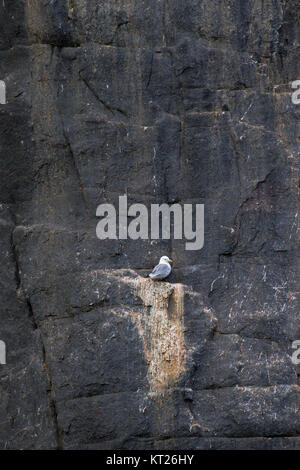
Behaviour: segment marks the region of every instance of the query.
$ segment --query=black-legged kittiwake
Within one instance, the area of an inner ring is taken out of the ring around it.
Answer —
[[[161,280],[166,278],[171,272],[171,267],[169,263],[173,262],[172,261],[168,256],[162,256],[160,259],[159,264],[155,266],[153,270],[149,275],[150,278],[154,280]]]

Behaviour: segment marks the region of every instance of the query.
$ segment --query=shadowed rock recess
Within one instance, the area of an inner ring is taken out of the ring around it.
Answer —
[[[0,365],[0,449],[300,449],[299,366],[292,364],[292,342],[300,339],[300,228],[299,171],[300,105],[293,104],[291,82],[300,79],[300,8],[298,0],[143,0],[21,0],[0,2],[0,77],[7,85],[7,104],[0,106],[1,166],[0,205],[1,294],[0,339],[7,344],[7,365]],[[128,194],[128,203],[205,203],[205,243],[201,251],[186,251],[185,240],[99,240],[96,236],[96,207],[105,202],[116,204],[120,195]],[[144,277],[164,254],[175,260],[169,282],[156,283]]]

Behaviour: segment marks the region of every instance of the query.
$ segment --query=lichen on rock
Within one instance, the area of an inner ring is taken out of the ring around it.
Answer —
[[[148,372],[148,378],[151,391],[162,391],[175,384],[185,369],[186,349],[184,343],[184,320],[183,297],[183,286],[180,284],[172,284],[165,282],[155,282],[149,279],[140,278],[137,282],[136,288],[138,296],[142,299],[144,307],[144,315],[139,321],[139,327],[142,334],[146,359],[149,365]]]

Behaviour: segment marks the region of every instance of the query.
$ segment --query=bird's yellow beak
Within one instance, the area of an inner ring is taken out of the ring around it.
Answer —
[[[168,261],[171,263],[174,261],[170,259]]]

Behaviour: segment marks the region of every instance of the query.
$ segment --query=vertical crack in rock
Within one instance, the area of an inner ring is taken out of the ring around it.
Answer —
[[[10,240],[11,244],[11,248],[13,259],[15,266],[15,275],[16,289],[17,295],[21,286],[21,282],[20,269],[18,256],[16,248],[13,237],[13,229],[11,232],[11,238]]]
[[[53,399],[52,394],[53,387],[52,384],[52,379],[48,367],[47,368],[46,351],[43,336],[35,317],[32,305],[30,298],[27,294],[23,288],[22,279],[22,273],[20,268],[20,264],[18,250],[16,245],[14,241],[14,231],[16,226],[15,224],[11,234],[11,246],[13,258],[15,265],[16,293],[18,297],[23,299],[27,307],[28,315],[31,322],[33,330],[37,330],[39,336],[41,351],[41,356],[42,366],[45,373],[48,385],[47,387],[47,391],[49,402],[50,410],[56,434],[57,446],[58,449],[62,449],[62,440],[60,430],[59,430],[57,413],[55,400]],[[16,224],[15,214],[11,213],[13,221]]]
[[[34,198],[45,201],[45,208],[39,214],[39,219],[45,221],[50,219],[55,220],[56,212],[48,201],[56,197],[59,184],[64,188],[65,173],[61,170],[61,156],[65,154],[59,151],[61,144],[65,139],[71,162],[69,166],[73,165],[77,174],[71,147],[67,139],[63,125],[60,126],[56,80],[58,80],[57,71],[59,55],[55,53],[55,46],[59,49],[64,45],[62,41],[64,37],[66,46],[69,39],[63,33],[60,38],[52,43],[51,36],[54,31],[48,31],[49,19],[46,11],[37,0],[28,0],[25,4],[25,20],[28,39],[33,43],[30,52],[31,94],[32,92],[31,113],[34,141],[39,149],[34,157],[34,165],[45,166],[49,169],[52,164],[56,182],[55,184],[44,185],[40,188],[36,185]],[[16,256],[16,264],[19,275],[19,288],[25,299],[33,328],[38,332],[41,345],[40,356],[47,383],[48,405],[54,431],[56,435],[56,449],[62,449],[63,445],[61,431],[58,424],[58,416],[53,384],[45,343],[42,331],[33,308],[30,297],[23,288],[21,274],[17,254]],[[44,24],[45,38],[42,33]]]
[[[154,282],[149,279],[139,279],[136,286],[138,296],[141,298],[144,306],[144,314],[143,318],[138,320],[138,324],[140,329],[144,345],[145,356],[148,363],[148,378],[151,392],[157,392],[165,390],[171,386],[174,386],[185,369],[186,350],[184,343],[184,320],[183,297],[183,286],[179,284],[173,285],[166,283],[162,283]]]
[[[24,292],[23,293],[26,299],[26,303],[28,307],[29,315],[32,322],[33,329],[38,331],[41,345],[42,353],[42,366],[45,373],[48,385],[47,392],[50,406],[50,410],[54,425],[56,436],[57,445],[57,449],[62,450],[63,448],[63,443],[61,434],[58,423],[58,416],[57,412],[56,403],[52,396],[53,391],[52,378],[49,369],[47,365],[47,355],[44,341],[42,333],[35,319],[35,317],[30,299],[26,296]]]
[[[48,394],[50,405],[50,409],[52,417],[54,424],[56,435],[57,449],[59,450],[63,450],[63,441],[62,434],[59,427],[58,420],[58,415],[57,411],[56,402],[53,398],[52,396],[53,390],[53,386],[52,379],[47,363],[46,351],[43,339],[41,332],[40,335],[42,346],[43,364],[43,368],[45,372],[49,388],[48,389]]]

